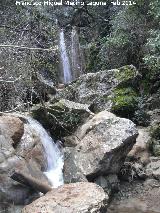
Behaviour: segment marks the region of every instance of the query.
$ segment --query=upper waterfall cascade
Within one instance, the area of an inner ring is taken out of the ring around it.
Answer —
[[[64,83],[68,83],[71,82],[72,79],[71,70],[69,59],[69,58],[67,54],[66,46],[65,41],[63,28],[60,32],[60,53],[61,59],[63,70]]]
[[[43,128],[39,122],[31,118],[28,118],[28,121],[30,125],[36,133],[40,138],[44,148],[47,161],[47,168],[45,172],[44,173],[52,184],[53,188],[57,188],[58,186],[63,185],[63,171],[62,173],[64,161],[63,160],[63,154],[60,147],[60,144],[57,143],[55,144],[52,138],[48,135],[47,131]]]

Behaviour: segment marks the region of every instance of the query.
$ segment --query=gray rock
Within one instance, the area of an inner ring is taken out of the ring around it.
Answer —
[[[119,180],[117,176],[118,175],[112,174],[111,174],[107,176],[100,176],[94,180],[95,183],[103,188],[105,192],[109,194],[109,195],[114,192],[118,190],[119,186]]]
[[[134,66],[130,65],[131,66],[125,66],[118,69],[107,70],[95,73],[90,73],[83,75],[76,80],[70,84],[64,89],[58,92],[57,96],[57,99],[65,98],[71,101],[78,102],[83,104],[87,104],[91,105],[92,110],[97,112],[98,111],[106,110],[109,111],[111,110],[113,103],[112,98],[114,95],[114,90],[117,88],[121,88],[126,87],[124,88],[135,86],[137,79],[140,76],[138,72]],[[53,100],[54,101],[55,97]]]
[[[74,148],[69,148],[65,151],[65,155],[64,176],[67,183],[78,181],[82,181],[84,179],[92,180],[100,175],[117,174],[125,159],[127,154],[132,148],[137,138],[138,132],[133,122],[127,119],[117,117],[113,114],[105,111],[99,113],[79,128],[76,133],[75,133],[80,140],[79,144]]]
[[[14,170],[19,170],[36,178],[43,181],[49,183],[46,177],[43,173],[41,169],[45,167],[44,162],[44,156],[43,151],[42,144],[39,138],[28,125],[22,115],[22,120],[14,115],[10,114],[11,115],[3,115],[5,123],[0,123],[0,148],[1,146],[0,153],[0,203],[11,203],[23,205],[30,196],[35,192],[27,187],[24,186],[15,181],[13,181],[10,177]],[[12,126],[15,120],[15,125]],[[24,133],[22,136],[22,131]],[[15,141],[11,140],[14,139]]]
[[[151,161],[147,166],[146,169],[146,175],[151,178],[153,177],[158,180],[160,180],[160,158],[156,158],[156,157],[155,158],[151,158],[150,157]]]
[[[120,185],[120,190],[115,196],[111,202],[110,205],[107,210],[107,213],[159,213],[160,211],[160,204],[159,200],[160,194],[160,190],[158,182],[154,179],[149,179],[144,182],[140,182],[140,181],[130,183],[124,182]]]
[[[148,111],[149,116],[150,114],[151,125],[156,125],[154,124],[159,123],[160,119],[160,109],[155,109],[151,111]]]
[[[108,199],[108,195],[104,192],[102,188],[93,183],[84,183],[80,182],[82,183],[67,184],[60,187],[50,192],[49,192],[44,196],[38,199],[29,205],[25,207],[22,211],[22,213],[35,213],[39,212],[56,213],[97,213],[106,212],[107,203]]]
[[[2,135],[0,135],[0,163],[1,163],[7,159],[8,158],[12,156],[15,152],[15,151],[12,146],[11,143],[12,145],[12,139],[6,136]]]
[[[149,131],[148,128],[141,127],[137,127],[139,135],[138,136],[136,140],[136,142],[133,147],[132,150],[128,153],[127,157],[132,160],[135,160],[145,165],[149,162],[149,142],[151,138],[150,137]]]
[[[13,141],[14,146],[19,142],[24,132],[24,125],[22,121],[17,117],[12,115],[2,114],[0,117],[0,124],[1,134],[6,135],[12,139]]]
[[[84,122],[89,116],[93,114],[89,109],[89,105],[85,104],[81,104],[66,100],[67,99],[63,99],[53,104],[49,102],[47,103],[46,103],[45,107],[36,105],[36,107],[32,109],[32,113],[33,117],[37,120],[47,129],[49,129],[51,134],[55,137],[61,137],[70,135],[70,134],[76,130],[78,126]]]
[[[24,127],[24,133],[21,139],[20,144],[19,142],[16,148],[16,153],[17,155],[22,157],[27,161],[35,161],[37,164],[40,170],[44,170],[46,167],[46,161],[47,163],[44,153],[44,149],[41,141],[39,137],[27,122],[26,124],[25,122]]]

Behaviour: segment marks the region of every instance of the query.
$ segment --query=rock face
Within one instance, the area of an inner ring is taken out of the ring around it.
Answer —
[[[107,213],[159,213],[160,211],[160,201],[159,203],[160,191],[159,184],[156,180],[152,179],[148,180],[144,181],[146,182],[139,182],[125,183],[121,185],[120,190],[115,197],[111,202],[109,208],[107,209]]]
[[[44,181],[49,182],[45,176],[42,172],[42,170],[45,166],[43,162],[45,162],[41,142],[37,135],[30,129],[26,119],[22,117],[20,118],[14,115],[9,115],[3,114],[0,118],[0,148],[1,146],[0,153],[0,203],[5,203],[24,204],[29,197],[34,193],[34,191],[14,181],[10,177],[14,170],[19,170],[25,173],[30,174],[34,177]]]
[[[149,145],[150,137],[148,128],[141,127],[137,127],[139,135],[138,136],[135,144],[132,149],[128,154],[127,157],[133,160],[139,161],[141,163],[145,165],[149,162]]]
[[[84,104],[89,104],[92,111],[97,112],[104,110],[122,113],[126,116],[127,110],[135,110],[136,106],[136,101],[137,95],[135,89],[137,80],[140,76],[135,67],[131,65],[129,66],[125,66],[118,69],[108,70],[95,73],[90,73],[83,75],[64,89],[60,91],[57,95],[57,99],[65,98],[71,101],[78,102]]]
[[[17,155],[22,157],[23,158],[28,162],[28,161],[32,161],[34,165],[34,162],[36,162],[38,167],[42,170],[43,170],[43,172],[46,167],[46,159],[43,153],[44,153],[44,149],[39,137],[31,127],[28,123],[24,124],[24,133],[21,139],[20,144],[19,142],[16,148],[16,153]]]
[[[146,167],[146,171],[145,171],[147,176],[150,178],[155,178],[155,179],[160,181],[160,158],[155,157],[151,157],[150,159],[151,161]]]
[[[63,186],[53,190],[54,191],[49,192],[44,196],[40,198],[24,208],[21,213],[55,213],[88,213],[95,213],[106,212],[106,210],[108,198],[107,194],[104,192],[102,188],[93,183],[84,183],[80,182],[82,183],[75,183],[64,185]]]
[[[67,147],[65,150],[65,155],[64,176],[67,183],[79,181],[86,181],[86,179],[91,180],[101,175],[116,174],[118,173],[120,168],[124,162],[126,156],[133,146],[136,141],[136,139],[138,132],[133,122],[127,119],[117,117],[113,114],[106,111],[104,111],[99,113],[79,128],[75,134],[76,134],[79,139],[79,144],[75,147]]]
[[[11,116],[4,115],[0,116],[0,128],[2,133],[3,133],[12,139],[14,144],[17,144],[20,140],[24,132],[24,125],[22,121],[17,117]]]
[[[92,114],[90,110],[88,109],[89,105],[85,104],[81,104],[70,101],[63,99],[53,104],[51,103],[46,104],[45,107],[41,106],[37,106],[37,107],[32,109],[32,113],[33,117],[39,121],[41,123],[42,123],[45,128],[50,130],[50,131],[54,136],[55,137],[62,137],[70,134],[75,131],[80,124],[81,124]]]

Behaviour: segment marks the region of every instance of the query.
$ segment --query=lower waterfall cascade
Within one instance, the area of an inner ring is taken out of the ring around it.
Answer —
[[[45,155],[47,160],[47,167],[45,172],[43,173],[45,174],[52,185],[53,188],[57,188],[59,186],[63,185],[64,181],[63,180],[63,171],[62,173],[64,162],[63,157],[63,153],[60,146],[62,145],[58,142],[56,144],[39,122],[29,117],[27,119],[29,123],[32,128],[40,138],[41,141],[43,145],[45,151]]]

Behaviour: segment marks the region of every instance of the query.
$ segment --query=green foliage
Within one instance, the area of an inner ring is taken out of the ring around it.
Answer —
[[[115,12],[111,14],[109,23],[111,27],[110,30],[110,34],[104,34],[95,41],[94,51],[92,51],[89,63],[91,71],[92,67],[95,71],[95,64],[97,64],[98,70],[101,70],[121,67],[127,64],[132,64],[141,69],[147,65],[147,70],[157,70],[159,66],[159,33],[158,26],[160,14],[160,5],[159,1],[155,0],[154,1],[148,0],[136,0],[136,5],[125,7],[115,10]]]
[[[142,126],[149,126],[150,122],[150,116],[145,110],[144,104],[145,100],[145,97],[139,97],[138,100],[138,109],[135,111],[133,119],[132,119],[137,125]]]
[[[88,56],[88,62],[86,66],[86,71],[89,72],[94,72],[99,71],[100,65],[100,59],[98,55],[99,53],[99,49],[96,43],[97,42],[92,42],[89,47],[88,50],[89,51]]]
[[[160,140],[160,124],[159,124],[152,126],[150,130],[150,136],[155,139],[158,140]]]
[[[151,139],[149,145],[150,149],[154,156],[160,156],[160,124],[157,124],[153,126],[150,128],[150,133]]]
[[[140,13],[140,9],[142,6],[141,7],[133,8],[128,7],[121,10],[115,15],[111,21],[112,26],[112,30],[111,34],[107,39],[105,43],[102,46],[100,53],[102,57],[103,61],[103,66],[106,66],[106,68],[116,68],[122,66],[126,64],[132,64],[136,66],[139,66],[142,61],[143,55],[143,46],[146,41],[147,32],[147,28],[145,24],[146,20],[146,16]],[[147,10],[146,13],[147,15]]]
[[[116,89],[114,91],[114,95],[111,99],[113,103],[111,108],[112,112],[118,115],[118,116],[130,118],[133,116],[135,111],[137,107],[138,101],[138,97],[136,92],[130,87],[126,88]]]
[[[147,42],[145,46],[145,54],[143,59],[145,64],[148,68],[149,71],[147,77],[149,79],[153,79],[155,76],[160,74],[160,54],[159,56],[160,50],[160,32],[159,28],[160,16],[160,3],[158,0],[154,0],[150,2],[149,13],[151,17],[152,21],[152,27],[149,31],[149,37],[147,38]]]

